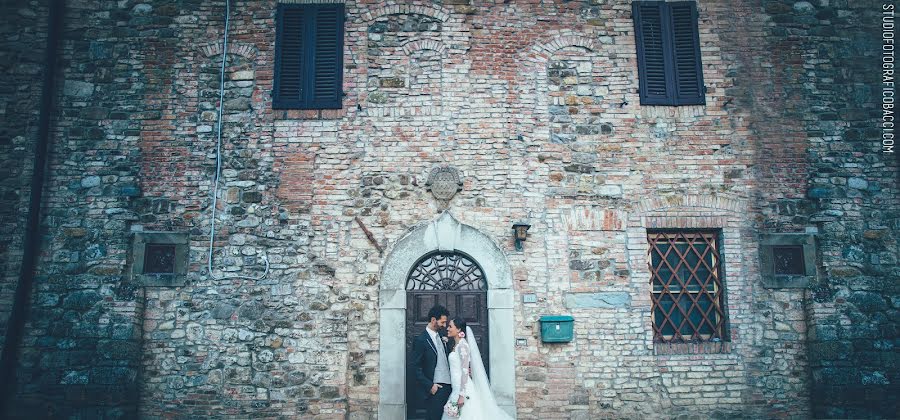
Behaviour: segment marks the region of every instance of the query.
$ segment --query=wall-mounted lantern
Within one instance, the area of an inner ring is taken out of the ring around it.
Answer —
[[[523,251],[522,243],[527,239],[527,232],[531,225],[521,222],[516,222],[513,226],[515,242],[515,249],[518,251]]]

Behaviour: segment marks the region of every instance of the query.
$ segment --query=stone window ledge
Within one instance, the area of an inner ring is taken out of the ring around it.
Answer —
[[[303,110],[299,109],[283,110],[273,110],[273,115],[275,120],[336,120],[344,118],[347,114],[347,107],[346,105],[341,109],[323,109],[319,110],[315,109],[309,109]]]
[[[687,343],[675,343],[653,342],[653,349],[654,355],[660,356],[665,355],[688,355],[711,354],[730,354],[732,349],[732,342],[709,342]]]
[[[680,106],[668,105],[653,105],[641,104],[639,109],[642,115],[647,118],[688,118],[701,117],[706,115],[706,111],[707,105],[684,105]]]

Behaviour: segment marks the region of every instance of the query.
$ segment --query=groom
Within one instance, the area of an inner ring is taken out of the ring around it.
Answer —
[[[429,322],[424,331],[414,339],[408,368],[414,375],[416,383],[414,391],[418,404],[426,409],[426,420],[440,420],[443,413],[443,408],[451,392],[451,383],[449,364],[447,356],[447,346],[440,335],[438,330],[445,329],[449,313],[442,305],[436,305],[428,312]]]

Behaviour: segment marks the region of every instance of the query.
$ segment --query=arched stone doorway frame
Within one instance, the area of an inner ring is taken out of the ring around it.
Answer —
[[[451,252],[458,251],[468,255],[482,267],[488,283],[487,297],[490,350],[491,384],[497,402],[506,412],[515,417],[515,387],[513,294],[511,269],[504,253],[487,235],[470,226],[460,223],[448,212],[444,212],[439,218],[414,229],[397,242],[389,254],[382,269],[379,298],[379,406],[378,417],[384,419],[403,419],[406,415],[406,348],[405,344],[406,302],[406,278],[410,270],[422,256],[435,251]]]

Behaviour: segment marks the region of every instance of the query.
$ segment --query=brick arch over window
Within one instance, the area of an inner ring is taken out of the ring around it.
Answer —
[[[442,110],[442,100],[444,88],[444,72],[443,67],[447,57],[446,50],[441,43],[430,40],[421,40],[410,42],[403,46],[405,60],[408,64],[407,71],[407,96],[402,103],[406,106],[418,107],[419,110],[427,109],[426,114],[436,113],[440,114]]]
[[[551,40],[533,45],[526,53],[530,60],[524,61],[520,61],[526,63],[530,61],[534,63],[546,63],[554,52],[563,48],[574,46],[584,48],[592,52],[596,52],[599,48],[594,40],[584,35],[569,31],[561,31],[554,33],[550,32]]]
[[[249,60],[254,60],[258,54],[258,50],[254,45],[236,42],[229,42],[228,49],[228,53],[246,58]],[[222,53],[222,42],[212,43],[200,47],[201,53],[207,58],[219,55]]]
[[[444,98],[465,97],[455,92],[458,87],[443,85],[446,71],[454,72],[458,65],[448,61],[450,54],[459,56],[465,53],[466,36],[453,38],[454,44],[448,44],[454,34],[464,34],[464,22],[451,16],[449,12],[439,6],[409,5],[404,4],[381,7],[366,13],[359,22],[359,26],[365,26],[368,37],[365,46],[367,64],[365,100],[368,104],[369,115],[375,117],[392,116],[425,117],[442,114]]]
[[[416,52],[422,50],[431,50],[437,52],[442,58],[446,58],[447,52],[446,48],[441,42],[433,40],[418,40],[410,42],[403,45],[402,49],[405,55],[410,56]]]
[[[672,196],[656,196],[644,198],[638,203],[637,208],[638,213],[643,214],[659,211],[664,211],[671,208],[680,207],[686,207],[702,209],[707,209],[719,212],[727,212],[736,213],[743,212],[746,208],[746,200],[725,196],[691,195],[676,195]]]
[[[374,10],[362,14],[362,20],[366,22],[371,22],[380,17],[388,15],[399,14],[419,14],[428,16],[447,23],[450,18],[450,13],[447,9],[434,5],[427,5],[429,6],[419,5],[393,4],[391,5],[381,6]]]
[[[435,251],[460,252],[470,257],[481,266],[488,283],[488,306],[491,377],[491,385],[498,404],[513,416],[515,412],[514,321],[513,314],[514,293],[512,289],[512,272],[504,253],[491,238],[473,227],[460,223],[448,212],[444,212],[439,218],[416,227],[393,245],[383,265],[379,286],[379,399],[378,418],[389,419],[404,419],[406,412],[405,372],[406,366],[406,282],[409,271],[423,256]]]
[[[540,140],[550,140],[551,135],[548,120],[550,102],[548,83],[548,67],[555,53],[572,47],[583,49],[586,55],[595,61],[596,52],[600,50],[599,44],[589,36],[572,30],[549,31],[543,40],[521,51],[519,55],[519,77],[516,84],[519,90],[520,101],[516,105],[517,110],[523,117],[523,121],[533,121],[534,127],[523,127],[522,131]]]
[[[632,232],[628,237],[645,241],[647,229],[700,229],[704,228],[719,229],[734,229],[727,239],[733,243],[741,239],[738,234],[737,226],[750,223],[746,218],[748,201],[740,198],[722,195],[707,195],[688,194],[684,195],[651,196],[640,199],[628,217],[627,229]],[[638,264],[637,271],[645,268],[641,261],[631,260]],[[647,255],[638,253],[641,259]]]

